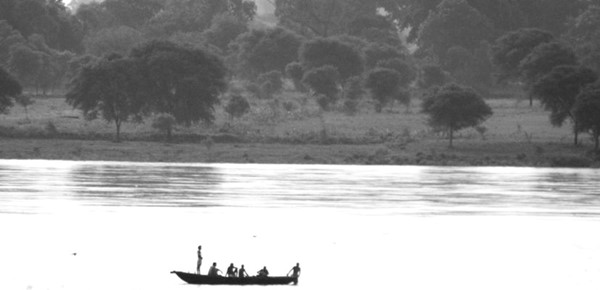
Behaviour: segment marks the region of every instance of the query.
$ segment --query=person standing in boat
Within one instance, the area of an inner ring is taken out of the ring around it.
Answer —
[[[290,276],[295,277],[299,277],[301,272],[301,268],[299,267],[299,263],[297,263],[288,273],[287,275],[289,276],[291,272],[292,275]]]
[[[197,255],[198,258],[197,263],[197,274],[200,274],[200,269],[202,262],[202,258],[203,260],[201,253],[201,245],[198,246]]]
[[[239,270],[238,271],[238,277],[241,278],[247,277],[249,276],[246,271],[243,264],[242,264]]]
[[[257,273],[259,277],[266,277],[270,274],[269,273],[267,269],[265,265],[263,268],[264,269],[259,270]]]
[[[229,277],[235,277],[237,273],[238,269],[235,267],[233,263],[231,263],[229,267],[227,269],[226,275]]]
[[[208,276],[219,276],[219,274],[217,273],[221,272],[221,273],[223,272],[216,267],[217,265],[215,261],[212,266],[210,268],[208,272]]]

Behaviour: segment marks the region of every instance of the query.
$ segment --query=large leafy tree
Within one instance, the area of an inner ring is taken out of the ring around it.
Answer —
[[[580,95],[578,96],[573,108],[574,115],[580,129],[591,132],[594,141],[594,147],[597,152],[600,148],[600,141],[599,143],[600,135],[600,87],[591,87],[584,89]]]
[[[183,47],[169,41],[151,41],[132,50],[130,57],[140,62],[141,66],[141,74],[145,85],[140,88],[151,100],[151,105],[153,110],[160,113],[168,113],[175,117],[176,121],[181,124],[190,125],[194,122],[203,121],[211,123],[214,119],[214,107],[219,101],[218,96],[227,88],[226,77],[226,69],[222,61],[216,56],[201,50]]]
[[[74,79],[66,96],[67,103],[78,109],[82,110],[86,117],[90,119],[96,118],[99,114],[104,120],[115,123],[116,133],[116,141],[120,141],[121,124],[133,117],[140,116],[145,105],[145,100],[142,98],[141,89],[144,85],[140,73],[140,64],[135,60],[121,57],[117,55],[112,55],[90,66],[83,67],[80,72]]]
[[[577,123],[577,119],[572,111],[577,97],[585,86],[596,81],[598,76],[595,72],[588,68],[577,66],[556,66],[552,71],[536,81],[531,90],[531,94],[540,99],[545,109],[551,112],[550,117],[552,125],[557,126],[562,126],[565,120],[569,119],[573,122],[574,144],[578,144],[578,137],[579,127]]]
[[[524,59],[532,52],[534,48],[541,44],[551,42],[554,38],[551,33],[539,29],[531,28],[525,28],[509,32],[503,35],[496,40],[492,48],[492,58],[493,64],[499,69],[499,78],[502,80],[512,78],[514,79],[520,76],[519,66],[523,59]]]
[[[376,16],[378,6],[376,1],[350,0],[275,0],[275,15],[278,19],[280,24],[301,34],[307,36],[313,36],[326,37],[350,32],[350,24],[360,18]]]
[[[86,52],[93,55],[100,56],[116,53],[123,55],[126,55],[129,51],[129,50],[145,40],[141,32],[133,28],[126,26],[119,26],[117,27],[105,28],[89,34],[85,41]]]
[[[71,13],[67,10],[62,1],[52,0],[2,0],[0,3],[0,20],[5,20],[25,37],[35,34],[43,35],[50,47],[61,50],[66,50],[77,51],[81,50],[81,42],[84,34],[81,25]]]
[[[492,40],[494,37],[494,31],[492,25],[486,17],[468,4],[467,0],[443,0],[425,21],[421,27],[418,40],[419,49],[425,51],[429,50],[442,61],[444,62],[448,49],[454,46],[461,46],[471,51],[478,47],[482,40]]]
[[[337,69],[342,80],[361,74],[364,69],[364,58],[362,54],[350,44],[336,38],[315,38],[304,43],[300,49],[300,61],[305,69],[308,70],[328,65],[330,65]]]
[[[493,114],[492,110],[478,94],[472,89],[454,84],[449,84],[437,89],[427,98],[422,102],[422,111],[429,116],[428,123],[432,127],[446,131],[449,137],[449,146],[453,147],[453,140],[454,132],[465,128],[477,126],[488,118]]]
[[[150,29],[154,35],[161,36],[167,36],[175,32],[202,32],[209,28],[214,17],[223,13],[227,13],[247,22],[254,18],[256,11],[256,6],[253,1],[245,0],[170,0],[166,2],[165,7],[152,18],[149,22]]]
[[[330,108],[337,100],[339,92],[339,74],[336,68],[330,65],[326,65],[318,68],[311,69],[305,73],[302,81],[310,90],[313,96],[316,97],[317,102],[321,108],[326,111],[330,110]]]
[[[529,55],[522,60],[519,66],[522,76],[526,83],[530,85],[534,83],[541,77],[550,72],[554,68],[561,65],[573,65],[577,64],[577,57],[572,49],[559,42],[547,42],[549,43],[544,43],[535,47]]]
[[[277,70],[284,73],[286,65],[297,60],[300,47],[303,39],[295,33],[283,28],[278,27],[264,30],[251,30],[241,35],[232,43],[230,48],[235,54],[236,63],[234,66],[239,74],[246,77],[251,78],[270,71]]]
[[[22,87],[16,79],[0,66],[0,113],[5,113],[7,109],[13,105],[13,99],[22,93]]]
[[[117,26],[122,25],[128,26],[134,28],[138,28],[144,25],[162,9],[164,8],[165,1],[159,0],[104,0],[101,5],[115,18]]]
[[[400,92],[401,86],[401,81],[400,83],[401,75],[397,71],[385,68],[375,68],[367,73],[365,81],[365,87],[370,91],[373,98],[376,102],[376,112],[381,112],[383,107],[391,101]]]
[[[594,5],[585,10],[585,11],[571,22],[571,25],[566,37],[575,47],[576,52],[583,63],[600,73],[600,5]]]

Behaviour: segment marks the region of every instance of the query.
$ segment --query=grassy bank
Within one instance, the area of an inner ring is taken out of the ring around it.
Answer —
[[[218,107],[215,122],[212,126],[198,125],[187,128],[177,128],[175,140],[165,142],[162,135],[151,128],[150,121],[143,123],[127,123],[122,126],[124,142],[113,143],[114,126],[101,120],[85,121],[79,112],[71,109],[61,97],[37,98],[26,114],[24,108],[14,107],[8,115],[0,115],[0,159],[123,160],[142,161],[296,163],[355,164],[481,165],[492,166],[545,166],[598,167],[599,162],[590,151],[592,144],[587,135],[582,135],[582,146],[573,146],[570,127],[554,128],[548,123],[548,115],[537,104],[530,108],[526,101],[510,99],[496,99],[488,101],[495,114],[479,130],[471,129],[458,132],[454,149],[448,148],[446,138],[427,127],[425,116],[419,113],[419,103],[413,104],[413,108],[395,107],[381,114],[373,114],[369,103],[364,103],[361,111],[352,116],[337,112],[323,113],[302,95],[288,92],[284,101],[254,100],[251,112],[239,120],[231,121]]]

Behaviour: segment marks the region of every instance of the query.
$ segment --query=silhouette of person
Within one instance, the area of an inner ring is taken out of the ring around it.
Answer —
[[[221,273],[223,272],[216,267],[217,265],[215,261],[212,266],[210,268],[208,272],[208,276],[219,276],[219,274],[217,273],[221,272]]]
[[[200,268],[202,264],[202,258],[203,260],[201,253],[201,245],[198,246],[197,254],[198,258],[197,263],[197,274],[200,274]]]
[[[291,272],[292,276],[293,277],[299,277],[301,272],[301,268],[299,267],[299,263],[297,263],[288,273],[287,275],[289,276]]]
[[[235,277],[237,273],[238,269],[235,267],[233,263],[231,263],[229,267],[227,269],[226,275],[229,277]]]
[[[259,277],[266,277],[270,274],[269,273],[267,269],[266,267],[266,266],[262,268],[264,269],[259,270],[257,273]]]
[[[249,276],[246,271],[244,267],[244,265],[241,265],[240,269],[238,271],[238,277],[242,278],[247,277]]]

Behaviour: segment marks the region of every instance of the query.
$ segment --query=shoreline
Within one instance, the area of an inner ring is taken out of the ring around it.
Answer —
[[[328,164],[351,165],[406,165],[439,166],[491,166],[538,167],[600,168],[600,160],[584,146],[575,147],[569,144],[506,142],[487,142],[468,140],[459,140],[453,148],[448,148],[444,140],[424,140],[400,146],[382,143],[372,144],[327,144],[249,143],[230,142],[208,144],[195,142],[185,142],[169,143],[153,141],[124,141],[119,143],[102,140],[42,139],[0,138],[0,159],[14,159],[18,160],[33,159],[56,160],[154,162],[191,163],[246,163],[279,164]]]

